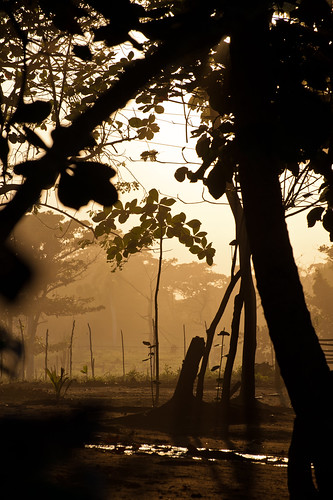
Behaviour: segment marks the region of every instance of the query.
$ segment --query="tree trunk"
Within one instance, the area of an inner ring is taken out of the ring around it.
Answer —
[[[172,434],[177,434],[188,435],[193,431],[197,432],[202,422],[202,402],[193,396],[194,383],[198,372],[198,368],[204,352],[205,346],[204,338],[199,337],[193,337],[186,354],[175,390],[171,399],[163,405],[153,410],[154,422],[157,418],[160,422],[164,421],[169,428]]]
[[[173,397],[176,400],[186,405],[193,397],[193,388],[196,376],[197,376],[199,364],[204,352],[205,344],[204,339],[200,337],[194,337],[191,342],[186,354],[179,377]]]
[[[229,424],[229,414],[231,391],[231,382],[232,372],[236,355],[239,333],[240,319],[244,298],[240,289],[240,293],[235,296],[233,317],[231,327],[231,334],[229,352],[227,359],[224,375],[221,401],[222,411],[222,420],[221,424],[224,435],[227,433]]]
[[[255,400],[255,369],[256,338],[257,322],[256,299],[256,294],[252,276],[251,261],[251,255],[245,223],[244,215],[242,206],[235,188],[232,183],[228,183],[226,193],[228,201],[234,216],[236,227],[236,240],[239,246],[239,251],[241,278],[241,286],[244,303],[244,338],[242,362],[241,393],[240,395],[250,419]]]
[[[330,495],[329,485],[333,468],[332,395],[330,372],[312,324],[306,305],[287,230],[278,175],[279,167],[270,148],[271,135],[265,135],[270,128],[269,101],[270,84],[269,75],[269,61],[268,18],[248,14],[246,22],[239,21],[231,39],[232,89],[239,150],[239,174],[247,232],[250,244],[258,289],[269,331],[283,378],[296,414],[306,431],[312,459],[318,478],[318,489],[322,495]]]
[[[211,350],[212,344],[216,329],[222,317],[232,292],[235,286],[241,275],[239,270],[233,277],[232,275],[230,282],[224,295],[218,310],[210,326],[206,331],[207,335],[206,345],[204,351],[203,358],[200,370],[198,377],[198,382],[197,387],[196,396],[199,400],[203,399],[204,384],[204,380],[207,367],[208,363],[209,355]]]
[[[156,386],[155,395],[155,403],[158,407],[159,401],[159,394],[160,390],[159,385],[160,385],[159,372],[159,360],[160,362],[159,353],[159,305],[158,300],[160,284],[162,268],[163,252],[163,243],[162,228],[160,228],[161,232],[161,235],[159,239],[159,253],[158,268],[154,298],[154,333],[155,355],[154,359],[155,373],[155,382]]]

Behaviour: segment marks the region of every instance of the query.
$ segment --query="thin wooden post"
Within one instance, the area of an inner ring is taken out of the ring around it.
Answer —
[[[152,345],[156,345],[155,330],[155,322],[153,318],[152,320],[153,334],[153,338],[151,343]],[[155,361],[154,359],[153,365],[153,369],[152,373],[154,379],[155,378],[156,370],[156,366]],[[153,356],[155,356],[155,351],[151,351],[154,352]]]
[[[22,349],[22,380],[26,379],[25,378],[25,352],[24,343],[25,345],[24,338],[24,327],[20,318],[19,319],[19,326],[21,335]]]
[[[75,320],[73,320],[71,336],[70,341],[69,356],[70,354],[69,365],[69,373],[70,379],[72,376],[72,357],[73,341],[75,325]]]
[[[49,330],[47,328],[46,332],[45,347],[45,375],[44,373],[45,381],[47,378],[48,360],[48,334]]]
[[[90,351],[91,359],[91,368],[92,376],[93,380],[95,378],[94,365],[95,361],[93,356],[92,339],[91,328],[89,323],[88,322],[89,336]]]
[[[122,357],[123,373],[123,378],[125,381],[125,362],[124,349],[124,345],[123,332],[121,328],[121,336],[122,352]]]

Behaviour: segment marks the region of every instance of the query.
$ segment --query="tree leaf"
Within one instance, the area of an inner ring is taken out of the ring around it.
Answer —
[[[185,213],[181,212],[181,213],[175,215],[172,219],[172,225],[178,224],[182,223],[181,224],[185,222],[186,218],[186,217]]]
[[[194,245],[190,247],[189,250],[192,254],[198,254],[200,251],[201,249],[202,248],[197,245]]]
[[[150,203],[154,202],[158,202],[159,198],[159,196],[158,191],[154,188],[150,190],[148,194],[147,202]]]
[[[59,199],[64,205],[77,210],[88,203],[92,200],[104,206],[110,206],[118,200],[118,195],[116,189],[110,182],[110,178],[114,176],[116,172],[111,168],[106,165],[95,162],[77,162],[67,171],[63,171],[61,175],[58,187],[58,195]]]
[[[165,113],[164,112],[164,107],[161,105],[157,105],[154,107],[154,111],[159,114]]]
[[[106,219],[107,215],[105,212],[106,211],[102,211],[100,212],[99,212],[95,215],[92,217],[92,220],[95,222],[100,222],[105,219]]]
[[[181,167],[175,171],[174,176],[175,177],[177,181],[182,182],[185,180],[188,170],[188,168],[186,167]]]
[[[213,259],[210,255],[206,255],[206,261],[209,266],[212,266],[213,264]]]
[[[220,367],[220,365],[214,365],[211,369],[212,372],[218,370]]]
[[[124,212],[120,214],[118,218],[119,223],[123,224],[124,223],[128,220],[129,216],[129,214],[125,212]]]
[[[213,197],[214,199],[218,199],[225,193],[227,180],[226,177],[225,172],[221,163],[222,162],[217,162],[216,164],[210,172],[206,180],[206,184],[208,188],[209,192]]]
[[[209,150],[210,142],[211,142],[209,137],[205,134],[206,135],[201,136],[197,142],[196,147],[196,151],[198,156],[202,158],[203,158],[208,154]]]
[[[146,128],[145,131],[146,129],[145,135],[147,139],[148,140],[152,140],[154,136],[154,132],[153,132],[152,128]]]
[[[322,219],[323,226],[328,232],[332,233],[333,231],[333,210],[331,209],[327,209]]]
[[[195,219],[191,220],[192,221],[187,222],[187,225],[192,228],[193,234],[199,233],[198,232],[200,228],[201,224],[201,222],[199,220]]]
[[[224,330],[223,330],[216,335],[220,336],[230,336],[230,333]]]
[[[314,226],[317,221],[321,220],[322,213],[325,211],[324,207],[316,207],[310,211],[307,215],[307,220],[308,226],[309,228]]]
[[[142,120],[140,118],[136,117],[133,117],[129,119],[129,125],[134,128],[138,128],[142,126]]]
[[[175,203],[176,203],[176,200],[172,198],[167,198],[165,197],[160,200],[160,204],[163,205],[170,207],[171,206]]]

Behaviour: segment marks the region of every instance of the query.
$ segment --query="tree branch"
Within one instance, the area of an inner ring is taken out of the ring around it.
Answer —
[[[36,168],[31,176],[27,178],[12,200],[0,213],[0,240],[5,240],[21,217],[39,200],[42,190],[50,188],[55,182],[60,171],[66,166],[67,158],[77,154],[85,147],[94,128],[120,108],[124,107],[130,99],[156,75],[169,64],[183,63],[185,58],[197,58],[205,54],[210,47],[218,43],[222,36],[226,35],[226,23],[224,18],[201,21],[199,15],[195,26],[181,26],[171,32],[168,40],[159,46],[153,54],[142,59],[137,59],[126,67],[113,86],[98,98],[93,105],[73,121],[71,126],[58,128],[52,133],[53,145],[40,160],[35,160]]]

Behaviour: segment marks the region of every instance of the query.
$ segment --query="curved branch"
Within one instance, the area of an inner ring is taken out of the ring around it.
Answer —
[[[94,236],[95,239],[96,237],[95,233],[94,228],[93,228],[87,224],[76,218],[76,217],[69,214],[65,211],[57,207],[55,207],[44,202],[45,203],[40,203],[40,205],[45,207],[58,212],[67,217],[73,220],[83,227],[84,227],[92,232]]]

